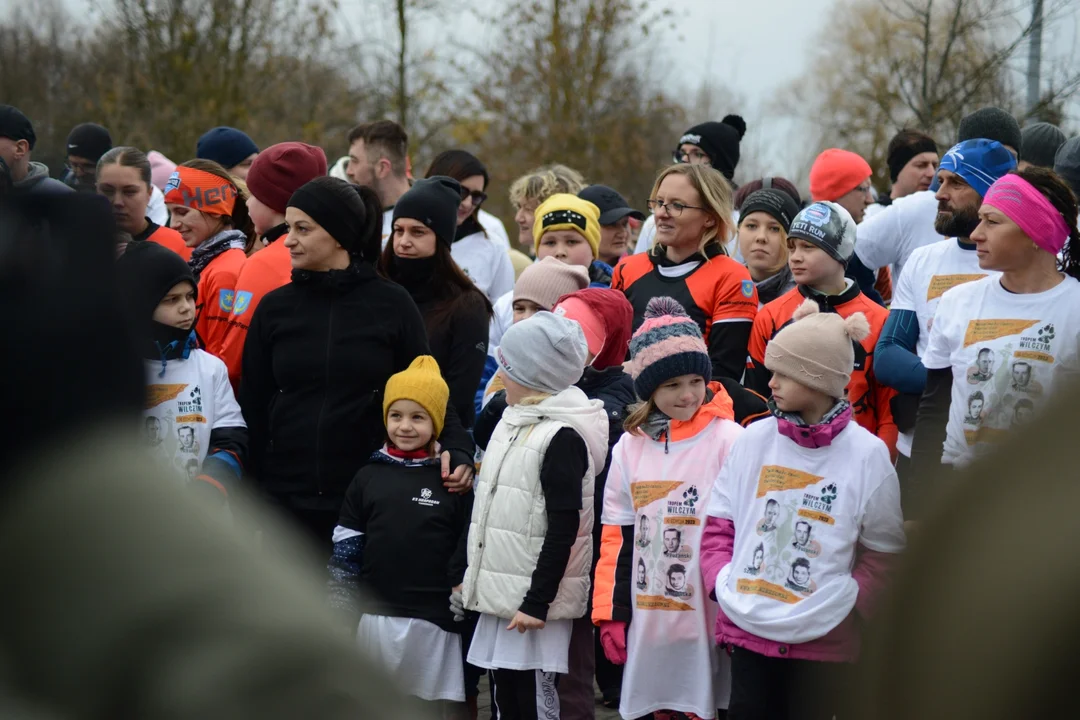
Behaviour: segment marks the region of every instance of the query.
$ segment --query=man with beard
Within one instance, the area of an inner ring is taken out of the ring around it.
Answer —
[[[905,483],[909,471],[914,424],[920,395],[925,387],[927,372],[920,359],[929,339],[931,324],[938,301],[947,290],[958,285],[980,279],[992,273],[980,269],[974,244],[968,239],[979,223],[978,213],[983,197],[993,182],[1016,167],[1016,160],[1006,147],[996,141],[976,139],[962,142],[950,149],[942,159],[939,171],[940,186],[935,196],[939,205],[933,228],[946,238],[917,249],[911,254],[896,284],[892,307],[876,346],[875,369],[880,382],[899,391],[892,403],[893,416],[899,429],[897,470],[901,483]]]

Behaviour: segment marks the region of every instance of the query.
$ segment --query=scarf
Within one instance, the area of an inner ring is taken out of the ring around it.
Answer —
[[[403,258],[393,255],[390,270],[392,279],[406,289],[418,305],[435,298],[433,282],[436,261],[435,256],[424,258]]]
[[[786,412],[777,408],[774,402],[771,398],[767,404],[778,420],[778,431],[802,447],[813,449],[829,446],[834,438],[846,427],[852,418],[852,410],[849,402],[845,399],[839,400],[818,424],[808,425],[799,414]]]
[[[218,256],[227,250],[234,248],[244,250],[247,238],[243,232],[233,229],[227,229],[206,240],[193,250],[189,263],[197,282],[202,271]]]

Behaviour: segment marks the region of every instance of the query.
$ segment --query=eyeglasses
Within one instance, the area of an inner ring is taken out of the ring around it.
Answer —
[[[668,213],[673,217],[677,217],[681,216],[684,210],[689,209],[705,210],[705,208],[696,206],[691,206],[678,202],[670,202],[666,203],[659,200],[649,200],[647,203],[650,210],[654,214],[658,213],[661,209],[666,208]]]
[[[488,197],[485,192],[477,191],[469,191],[462,187],[461,198],[462,202],[471,197],[473,208],[479,207]]]
[[[96,173],[96,163],[90,163],[68,162],[64,165],[75,174],[78,175],[92,175]]]
[[[711,166],[711,160],[707,154],[699,150],[693,150],[686,152],[678,148],[673,153],[673,161],[677,164],[699,164]]]

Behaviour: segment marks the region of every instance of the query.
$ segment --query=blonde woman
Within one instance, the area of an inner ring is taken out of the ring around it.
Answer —
[[[739,251],[756,286],[760,307],[789,291],[795,286],[795,281],[788,264],[787,236],[792,220],[798,213],[800,208],[793,198],[784,191],[776,189],[762,189],[748,194],[742,206],[737,235]]]
[[[656,243],[649,252],[626,257],[615,270],[611,288],[624,292],[634,309],[634,330],[642,324],[648,302],[654,297],[669,296],[677,300],[698,325],[706,341],[715,376],[738,380],[743,374],[751,328],[758,309],[757,291],[748,269],[726,255],[723,241],[732,234],[733,210],[730,185],[718,171],[703,165],[679,164],[662,170],[655,184],[648,204],[656,220]]]
[[[533,229],[535,212],[539,205],[553,195],[561,193],[576,195],[586,186],[583,176],[577,171],[564,165],[554,164],[539,168],[517,179],[510,187],[510,198],[516,209],[515,220],[519,230],[518,244],[523,248],[532,249],[534,245]]]

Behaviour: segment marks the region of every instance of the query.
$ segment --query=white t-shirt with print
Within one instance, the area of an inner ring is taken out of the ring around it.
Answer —
[[[915,312],[919,325],[919,335],[915,353],[921,358],[928,344],[935,310],[943,294],[951,288],[986,277],[1000,275],[995,271],[987,271],[980,268],[974,246],[963,248],[955,238],[950,238],[916,249],[910,256],[894,286],[891,310],[905,310]],[[913,437],[913,431],[898,435],[897,450],[906,457],[910,457]]]
[[[614,447],[605,491],[601,522],[605,525],[635,526],[632,568],[632,616],[627,639],[627,660],[623,673],[620,713],[624,718],[635,718],[663,709],[694,713],[703,718],[714,718],[716,707],[725,708],[730,691],[730,672],[725,655],[719,654],[712,636],[718,607],[704,592],[699,558],[702,534],[713,481],[743,428],[731,421],[715,419],[695,436],[666,444],[626,433]]]
[[[939,205],[932,191],[920,191],[896,200],[889,206],[864,219],[857,227],[857,237],[855,252],[864,265],[874,271],[886,266],[892,266],[893,277],[899,277],[908,258],[915,249],[940,241],[942,237],[933,227]]]
[[[477,219],[480,224],[487,232],[489,238],[506,250],[510,250],[510,245],[509,238],[504,225],[499,218],[481,209],[478,213]]]
[[[766,418],[749,426],[735,445],[717,479],[708,508],[708,516],[731,520],[735,527],[734,559],[717,573],[716,593],[721,609],[735,625],[756,636],[780,643],[805,643],[822,637],[839,625],[853,611],[859,590],[851,573],[858,543],[877,552],[899,553],[905,545],[899,486],[886,444],[852,420],[825,448],[804,448],[779,433],[777,418]]]
[[[233,393],[225,364],[218,358],[200,349],[192,350],[188,358],[168,361],[162,377],[160,361],[146,360],[147,395],[142,440],[162,466],[170,468],[189,480],[196,478],[208,453],[211,430],[216,428],[247,427]]]
[[[515,279],[513,266],[506,248],[480,231],[453,242],[451,246],[451,255],[457,264],[483,293],[492,301],[513,290]]]
[[[1055,391],[1080,375],[1080,282],[1066,275],[1056,287],[1041,293],[1017,294],[1006,291],[997,276],[959,286],[945,293],[936,309],[928,345],[921,359],[928,370],[951,368],[954,376],[942,463],[964,466],[985,453],[1017,426],[1025,424],[1049,402]]]

